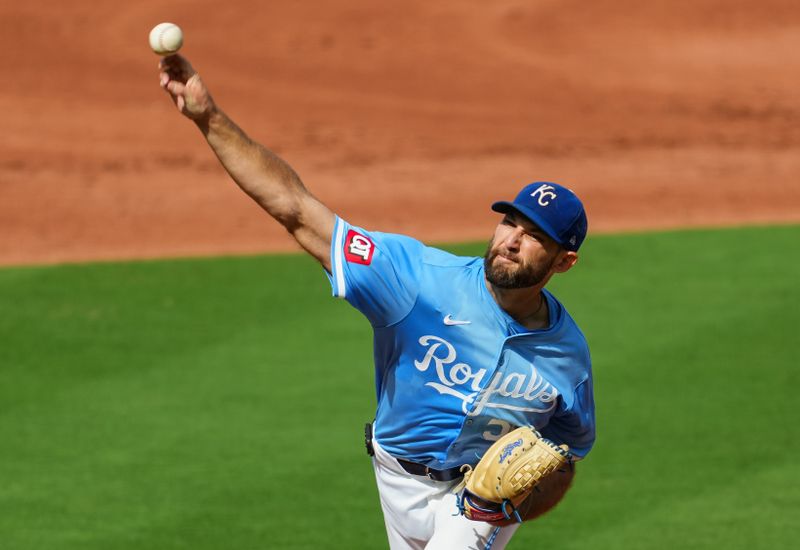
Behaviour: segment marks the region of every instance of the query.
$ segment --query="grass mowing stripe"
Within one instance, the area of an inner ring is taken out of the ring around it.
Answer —
[[[387,546],[371,469],[362,449],[360,428],[374,408],[369,326],[355,311],[331,298],[325,277],[310,259],[291,256],[76,265],[0,269],[0,439],[0,530],[3,548],[359,548]],[[583,247],[579,267],[550,284],[586,332],[595,365],[599,439],[571,494],[558,511],[521,530],[509,548],[526,548],[549,538],[568,548],[752,548],[786,547],[800,535],[792,513],[800,503],[795,486],[798,414],[792,391],[799,383],[790,344],[800,321],[800,262],[785,253],[796,248],[800,226],[593,237]],[[481,254],[486,244],[451,246],[456,251]]]

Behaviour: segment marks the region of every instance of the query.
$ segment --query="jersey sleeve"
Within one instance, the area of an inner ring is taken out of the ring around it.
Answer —
[[[576,387],[570,408],[558,412],[552,416],[548,424],[540,430],[542,435],[558,443],[566,443],[577,459],[583,459],[592,448],[595,438],[595,415],[592,383],[591,377],[586,379]]]
[[[385,327],[400,321],[412,310],[418,294],[417,272],[421,264],[424,247],[420,242],[405,236],[368,231],[351,225],[337,216],[332,242],[331,255],[331,272],[327,274],[332,286],[333,296],[344,299],[365,315],[374,327]]]

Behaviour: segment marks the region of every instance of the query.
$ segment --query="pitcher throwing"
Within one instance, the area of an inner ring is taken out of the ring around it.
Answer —
[[[330,280],[334,297],[343,298],[365,315],[373,327],[377,406],[374,422],[368,428],[368,440],[391,549],[503,549],[521,523],[547,511],[562,499],[574,475],[574,462],[586,457],[596,437],[590,356],[584,337],[562,304],[544,288],[554,274],[567,272],[578,262],[577,252],[587,233],[587,220],[582,203],[572,191],[551,181],[526,185],[512,201],[496,201],[491,207],[501,215],[484,258],[461,257],[427,246],[410,237],[365,230],[338,217],[308,191],[290,165],[252,140],[218,108],[201,79],[184,57],[173,55],[160,61],[160,81],[182,114],[193,120],[232,179],[270,215],[283,225],[304,249],[321,263]],[[449,205],[442,203],[443,218]]]

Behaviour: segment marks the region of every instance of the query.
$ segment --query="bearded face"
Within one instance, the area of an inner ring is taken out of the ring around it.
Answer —
[[[515,289],[531,287],[540,283],[546,279],[556,258],[550,255],[538,261],[531,259],[525,259],[520,254],[502,250],[502,246],[495,246],[494,241],[490,242],[484,257],[485,276],[490,283],[499,288],[508,289]]]

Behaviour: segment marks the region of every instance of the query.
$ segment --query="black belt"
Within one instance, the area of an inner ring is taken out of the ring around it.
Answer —
[[[402,459],[396,458],[401,467],[408,473],[414,475],[427,477],[436,481],[451,481],[462,478],[461,466],[443,470],[436,470],[422,464],[412,462]]]
[[[426,477],[436,481],[451,481],[464,477],[460,467],[456,467],[444,470],[440,470],[432,469],[425,465],[409,461],[402,459],[396,458],[401,467],[409,474]],[[373,436],[371,423],[365,424],[365,445],[369,456],[374,456],[374,451],[372,442]]]

